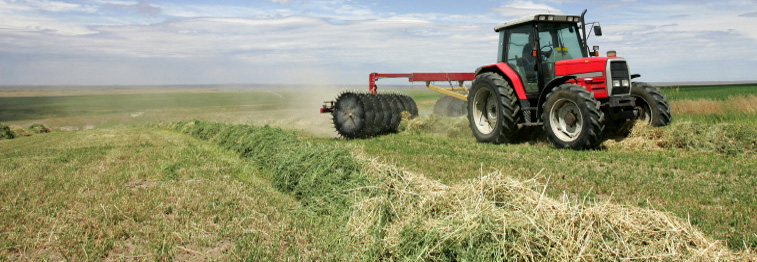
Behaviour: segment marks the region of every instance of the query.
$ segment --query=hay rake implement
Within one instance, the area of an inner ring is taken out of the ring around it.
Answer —
[[[418,109],[414,100],[410,96],[394,93],[379,93],[376,81],[383,78],[408,78],[409,82],[425,82],[427,88],[454,98],[467,101],[467,88],[463,82],[474,80],[475,73],[370,73],[369,78],[369,88],[367,92],[351,91],[342,92],[334,101],[326,101],[320,110],[321,113],[332,113],[335,129],[342,137],[350,139],[355,138],[365,138],[395,132],[401,119],[401,112],[408,112],[411,118],[418,116]],[[444,81],[449,83],[449,87],[441,87],[431,84],[438,81]]]

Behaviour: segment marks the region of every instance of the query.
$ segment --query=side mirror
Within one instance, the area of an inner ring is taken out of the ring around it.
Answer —
[[[597,36],[602,36],[602,32],[601,27],[602,26],[596,25],[594,27],[594,34]]]

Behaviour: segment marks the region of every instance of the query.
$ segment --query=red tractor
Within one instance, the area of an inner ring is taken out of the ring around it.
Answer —
[[[654,126],[664,126],[670,123],[671,117],[668,103],[656,87],[646,83],[631,81],[641,75],[630,74],[626,60],[615,56],[614,51],[608,52],[607,57],[599,57],[598,46],[588,49],[585,16],[585,10],[581,16],[542,14],[528,16],[503,23],[493,28],[500,36],[497,63],[480,67],[473,73],[449,73],[371,74],[369,92],[364,94],[344,93],[336,100],[324,106],[320,112],[331,112],[338,132],[346,138],[365,137],[393,131],[400,112],[412,108],[418,113],[414,102],[401,94],[377,94],[375,80],[386,77],[407,77],[411,81],[425,82],[428,88],[467,102],[467,114],[470,128],[477,141],[491,143],[506,143],[514,141],[527,126],[542,126],[549,140],[558,148],[570,148],[578,150],[595,148],[611,135],[627,136],[634,120],[640,119]],[[448,81],[451,87],[443,88],[430,85],[434,81]],[[596,23],[591,23],[594,34],[601,37],[601,27]],[[464,85],[464,81],[472,81],[470,89]],[[453,86],[453,82],[459,83],[458,87]]]

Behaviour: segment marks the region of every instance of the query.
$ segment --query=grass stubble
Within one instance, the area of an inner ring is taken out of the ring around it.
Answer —
[[[750,248],[735,251],[705,235],[687,219],[650,208],[611,204],[612,198],[597,201],[590,197],[548,194],[551,176],[543,184],[534,179],[515,179],[499,171],[462,171],[464,178],[443,183],[365,155],[365,144],[302,139],[293,133],[276,128],[191,121],[176,124],[170,127],[220,146],[151,128],[114,128],[73,132],[59,132],[14,140],[0,140],[2,204],[3,241],[0,256],[9,260],[270,260],[476,260],[595,260],[599,259],[684,260],[755,260]],[[714,125],[683,121],[663,130],[636,126],[632,137],[623,141],[607,143],[607,149],[624,148],[635,150],[678,150],[754,158],[755,146],[754,129],[752,125],[722,123]],[[429,117],[403,123],[403,136],[439,141],[468,135],[466,122]],[[717,109],[753,114],[754,95],[739,103],[721,102]],[[683,116],[707,114],[712,109],[705,109]],[[548,146],[536,140],[535,145],[536,150]],[[452,123],[452,127],[438,127],[440,123]],[[418,102],[432,105],[431,98]],[[421,134],[430,131],[431,138]]]

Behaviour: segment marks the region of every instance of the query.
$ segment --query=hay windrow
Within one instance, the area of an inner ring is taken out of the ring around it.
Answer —
[[[347,189],[359,187],[367,183],[368,179],[364,176],[362,164],[354,159],[350,151],[332,144],[315,144],[300,140],[294,132],[286,131],[276,127],[262,126],[233,125],[200,121],[192,121],[170,124],[171,128],[199,138],[211,141],[221,146],[236,152],[243,158],[251,160],[263,169],[270,171],[272,186],[280,191],[293,194],[307,209],[324,214],[340,215],[350,207],[350,194],[344,193]]]
[[[15,136],[11,131],[10,127],[2,123],[0,123],[0,139],[11,139],[15,138]]]
[[[588,260],[718,260],[756,259],[752,254],[731,252],[723,243],[708,238],[686,221],[668,213],[634,207],[614,205],[608,202],[598,203],[552,199],[544,195],[545,186],[534,180],[518,181],[499,172],[482,174],[481,178],[450,186],[369,159],[368,172],[382,177],[383,183],[372,187],[372,194],[356,202],[348,225],[352,238],[372,255],[371,259],[394,260],[453,261],[532,260],[565,261]]]
[[[0,139],[12,139],[22,137],[26,137],[38,134],[48,133],[52,131],[47,127],[41,124],[34,124],[28,127],[29,128],[24,128],[16,126],[10,126],[0,123]]]
[[[546,186],[535,179],[519,181],[497,171],[489,173],[480,172],[479,178],[449,186],[423,176],[380,162],[376,159],[354,154],[336,144],[316,144],[298,139],[296,134],[276,128],[221,124],[195,121],[175,124],[172,128],[219,144],[257,162],[272,173],[271,182],[278,190],[294,194],[305,207],[321,214],[336,217],[335,223],[344,223],[346,236],[350,241],[350,248],[360,255],[352,260],[477,261],[520,260],[560,261],[597,260],[756,260],[757,256],[746,251],[734,252],[720,242],[707,237],[687,221],[669,213],[635,207],[614,205],[608,202],[590,203],[585,200],[553,199],[545,195]],[[664,134],[640,132],[636,135],[654,139],[662,138]]]
[[[749,125],[743,124],[722,123],[716,124],[705,124],[690,122],[676,122],[666,127],[657,128],[649,126],[641,122],[636,122],[629,137],[619,142],[609,141],[605,143],[610,146],[618,146],[631,148],[652,149],[668,149],[672,148],[693,151],[699,151],[714,152],[733,155],[740,154],[753,155],[757,155],[757,131]]]

